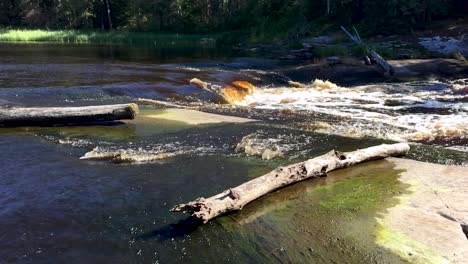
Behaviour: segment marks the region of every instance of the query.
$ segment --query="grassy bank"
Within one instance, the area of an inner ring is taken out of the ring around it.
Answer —
[[[0,29],[0,42],[51,42],[60,43],[83,44],[136,44],[181,45],[205,45],[207,46],[214,45],[216,41],[217,36],[199,35],[158,34],[160,33],[140,32],[108,31],[87,31],[65,30],[52,31],[46,30],[22,30]]]

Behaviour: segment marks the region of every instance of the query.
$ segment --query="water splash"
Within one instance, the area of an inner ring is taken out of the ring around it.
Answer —
[[[438,143],[449,146],[464,145],[468,142],[468,96],[454,93],[451,88],[454,83],[467,83],[467,79],[450,82],[431,81],[394,84],[387,84],[367,85],[350,88],[340,87],[328,82],[317,80],[312,84],[301,88],[264,88],[245,98],[239,105],[250,106],[259,109],[284,109],[303,110],[337,116],[342,122],[329,124],[321,127],[320,131],[342,135],[358,137],[369,136],[399,141],[409,141]]]

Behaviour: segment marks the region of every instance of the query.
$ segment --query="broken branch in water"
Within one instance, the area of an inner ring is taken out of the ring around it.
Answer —
[[[139,110],[137,104],[121,104],[117,105],[106,105],[96,106],[74,107],[49,107],[21,108],[17,107],[0,109],[0,126],[36,126],[59,125],[64,125],[88,123],[105,122],[130,119],[134,119]]]
[[[366,61],[368,60],[368,56],[370,56],[384,71],[384,73],[388,73],[392,76],[394,74],[394,70],[392,66],[375,51],[376,50],[365,48],[368,49],[368,55],[366,55]],[[342,26],[341,25],[341,29],[345,32],[345,34],[349,36],[352,41],[358,45],[364,45],[364,44],[357,30],[353,27],[355,33],[354,35],[350,33],[347,29]]]
[[[404,142],[399,144],[387,145],[385,144],[351,152],[344,153],[333,151],[319,157],[285,167],[281,167],[269,173],[238,186],[225,191],[209,198],[199,198],[189,203],[175,206],[171,211],[174,212],[186,212],[191,214],[195,218],[205,223],[218,216],[228,212],[240,210],[247,204],[266,194],[283,187],[308,179],[326,176],[328,172],[372,160],[382,159],[387,157],[404,155],[410,150],[410,146]]]

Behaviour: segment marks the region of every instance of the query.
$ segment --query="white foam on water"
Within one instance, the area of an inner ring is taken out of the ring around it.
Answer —
[[[306,110],[340,117],[358,125],[360,120],[370,121],[376,124],[384,124],[405,130],[404,134],[385,131],[381,131],[379,137],[401,141],[438,140],[449,140],[453,138],[464,139],[468,138],[468,103],[466,103],[466,95],[459,95],[453,94],[450,88],[452,84],[433,81],[423,83],[387,84],[362,86],[351,88],[338,87],[332,88],[315,87],[311,84],[305,88],[289,88],[284,87],[259,89],[252,95],[246,97],[240,105],[264,109],[283,109]],[[376,136],[375,128],[367,126],[358,127],[362,135]]]
[[[182,155],[188,155],[192,154],[203,155],[214,153],[219,149],[212,147],[198,147],[181,145],[177,143],[171,143],[147,146],[146,148],[141,147],[137,148],[129,148],[107,147],[98,146],[83,155],[80,159],[85,160],[108,160],[120,163],[133,163],[137,164],[155,162],[163,162],[171,158]]]

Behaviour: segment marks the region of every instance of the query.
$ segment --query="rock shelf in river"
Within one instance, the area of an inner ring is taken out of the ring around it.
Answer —
[[[377,235],[377,242],[382,246],[389,249],[411,263],[465,263],[468,258],[468,235],[466,231],[468,224],[468,207],[466,202],[468,198],[468,168],[440,165],[405,159],[390,158],[389,161],[396,165],[395,169],[403,171],[399,179],[402,183],[410,185],[411,192],[399,196],[400,204],[387,210],[378,219],[381,227]]]

